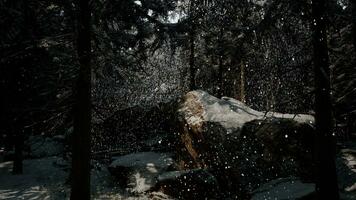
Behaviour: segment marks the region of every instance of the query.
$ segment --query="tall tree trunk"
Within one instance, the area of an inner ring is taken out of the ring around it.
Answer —
[[[12,173],[15,174],[22,174],[23,172],[23,155],[24,139],[24,134],[21,132],[24,130],[18,130],[16,127],[16,134],[14,138],[15,150],[13,168]]]
[[[224,96],[225,95],[224,86],[224,76],[223,51],[223,37],[224,33],[223,28],[220,28],[219,33],[219,39],[218,37],[219,43],[219,47],[218,70],[218,87],[219,85],[218,94],[218,98],[220,98]]]
[[[351,0],[352,12],[352,25],[353,41],[354,50],[356,53],[356,0]]]
[[[190,78],[190,90],[195,90],[196,88],[196,81],[195,79],[196,75],[195,58],[195,42],[194,44],[195,37],[195,33],[194,26],[193,24],[189,33],[190,47],[190,56],[189,60]]]
[[[245,95],[245,67],[243,62],[241,62],[240,69],[240,101],[245,103],[246,102]]]
[[[80,68],[79,70],[79,74],[76,86],[76,101],[74,107],[74,125],[72,155],[72,175],[71,179],[72,187],[70,199],[74,200],[90,200],[90,141],[91,119],[91,61],[90,57],[91,51],[91,41],[90,34],[91,30],[90,25],[90,18],[91,18],[89,6],[89,0],[79,0],[78,32],[77,50]]]
[[[325,0],[313,0],[312,3],[313,30],[314,62],[315,90],[315,113],[316,135],[316,153],[317,181],[316,188],[318,196],[318,199],[329,199],[338,200],[339,198],[335,162],[335,139],[332,135],[332,114],[330,92],[330,73],[328,57],[326,27]]]
[[[189,62],[190,78],[190,82],[189,89],[192,90],[198,89],[196,87],[196,79],[195,81],[196,76],[195,57],[195,27],[194,16],[195,4],[195,0],[190,0],[189,10],[190,20],[190,27],[189,34],[190,52]]]
[[[223,86],[224,88],[223,79],[223,68],[222,59],[220,55],[218,61],[219,61],[218,66],[218,93],[217,97],[220,98],[224,96]]]
[[[24,0],[22,5],[22,9],[24,22],[24,26],[22,30],[22,34],[24,34],[24,43],[28,42],[33,46],[27,50],[27,56],[32,57],[36,56],[34,50],[37,45],[35,39],[37,29],[36,24],[37,26],[36,14],[35,16],[36,9],[34,5],[28,0]],[[12,174],[23,174],[23,160],[24,138],[27,133],[24,125],[28,122],[25,116],[29,114],[20,112],[16,114],[20,116],[15,123],[15,130],[14,143],[15,151],[13,169]],[[27,97],[24,90],[18,90],[19,92],[16,97],[19,105],[18,106],[26,105],[26,101]],[[15,67],[22,68],[18,70],[19,73],[22,69],[24,72],[29,63],[26,58],[22,58],[21,64]],[[18,81],[22,85],[18,87],[24,87],[27,81],[26,79],[29,78],[23,76]],[[16,76],[20,77],[22,74],[17,74]],[[25,46],[24,44],[23,48],[26,49]],[[21,108],[24,110],[26,108]]]

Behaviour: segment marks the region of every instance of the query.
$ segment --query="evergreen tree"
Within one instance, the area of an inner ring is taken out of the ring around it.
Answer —
[[[314,65],[315,89],[315,113],[316,135],[316,155],[317,179],[316,190],[318,195],[318,199],[339,199],[339,195],[337,182],[335,162],[335,139],[332,133],[332,112],[330,92],[330,77],[329,58],[328,58],[326,17],[325,12],[326,4],[325,0],[312,0],[312,19],[313,27]]]
[[[71,180],[72,186],[71,194],[70,198],[73,200],[81,199],[86,200],[90,200],[90,143],[91,121],[91,46],[91,13],[88,0],[80,0],[78,6],[79,10],[78,19],[78,29],[77,51],[79,63],[79,73],[75,92],[76,98],[74,108],[74,131],[73,135]]]

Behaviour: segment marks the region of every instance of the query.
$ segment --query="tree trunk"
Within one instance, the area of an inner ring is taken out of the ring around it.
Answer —
[[[245,67],[243,62],[241,62],[240,69],[240,101],[245,103],[246,102],[245,95]]]
[[[352,25],[353,41],[354,50],[356,53],[356,0],[351,0],[352,12]]]
[[[330,92],[330,74],[327,45],[326,25],[325,4],[325,0],[313,0],[312,5],[313,28],[314,33],[313,37],[314,55],[315,96],[315,113],[316,135],[316,153],[317,181],[316,188],[318,196],[318,199],[331,199],[335,200],[339,199],[335,162],[335,139],[332,134],[332,114]]]
[[[193,17],[194,19],[194,11],[193,11],[195,8],[194,4],[194,0],[191,0],[190,3],[189,9],[190,17],[190,27],[189,34],[190,52],[189,62],[190,78],[190,82],[189,89],[192,90],[198,89],[196,87],[196,82],[195,78],[196,76],[195,57],[195,27]]]
[[[219,54],[218,63],[218,87],[219,85],[218,94],[218,98],[220,98],[224,96],[225,95],[224,86],[224,74],[223,57],[223,35],[224,33],[223,28],[220,28],[219,33],[219,39],[218,37],[219,43]]]
[[[76,101],[74,107],[74,129],[73,136],[72,159],[72,175],[71,179],[72,187],[70,199],[75,200],[90,200],[90,147],[91,113],[91,76],[90,55],[91,51],[90,26],[90,17],[89,0],[79,0],[78,33],[77,50],[80,68],[79,70],[79,74],[76,86]]]
[[[190,56],[189,60],[190,78],[190,90],[195,90],[196,88],[196,83],[195,79],[196,75],[195,58],[195,43],[194,45],[195,36],[194,29],[193,24],[189,33],[190,47]]]
[[[23,154],[24,140],[22,130],[18,130],[15,137],[14,136],[15,151],[13,167],[13,169],[12,173],[15,174],[22,174],[23,172]]]
[[[28,0],[22,1],[22,8],[24,23],[22,30],[22,34],[24,35],[23,43],[29,41],[32,46],[31,48],[27,48],[25,44],[21,47],[24,49],[26,49],[27,55],[30,59],[34,57],[35,52],[34,50],[37,46],[35,38],[37,34],[37,22],[35,14],[35,6]],[[19,112],[15,114],[20,116],[17,122],[15,122],[15,132],[14,139],[13,143],[15,148],[14,161],[13,169],[12,174],[23,174],[23,160],[24,138],[26,133],[25,131],[24,124],[29,121],[23,117],[29,113],[26,113]],[[29,78],[21,75],[21,70],[25,71],[26,67],[29,63],[28,64],[28,59],[22,57],[21,64],[18,66],[12,66],[18,69],[16,77],[22,77],[16,82],[22,84],[17,87],[23,88],[28,81],[27,78]],[[17,89],[17,93],[15,98],[17,102],[17,107],[22,107],[20,110],[24,110],[27,109],[21,106],[27,105],[27,96],[24,90]]]

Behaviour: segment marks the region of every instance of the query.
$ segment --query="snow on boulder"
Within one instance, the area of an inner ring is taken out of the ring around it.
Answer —
[[[188,92],[183,98],[178,108],[179,136],[180,143],[178,145],[178,164],[181,169],[208,168],[216,171],[217,177],[222,183],[224,188],[229,186],[232,191],[238,188],[245,188],[249,193],[261,184],[273,179],[285,176],[298,176],[309,177],[312,171],[312,147],[314,136],[313,117],[309,115],[295,114],[286,114],[270,112],[262,112],[251,109],[243,103],[237,100],[226,97],[219,99],[201,90]]]
[[[157,183],[157,179],[158,175],[165,171],[173,164],[173,160],[170,154],[165,153],[145,152],[141,152],[118,157],[113,157],[113,162],[109,165],[109,170],[114,176],[118,178],[120,182],[128,187],[129,191],[136,193],[140,193],[145,192],[149,190]]]
[[[304,199],[314,199],[315,193],[315,184],[311,183],[302,183],[299,179],[295,178],[280,178],[282,179],[277,179],[269,182],[263,185],[254,191],[251,200],[273,200],[277,199],[281,200]]]
[[[291,119],[297,122],[302,123],[313,123],[314,119],[312,115],[298,114],[285,114],[273,112],[262,112],[254,110],[250,108],[243,103],[235,99],[228,97],[222,97],[222,99],[219,99],[211,95],[204,91],[199,90],[189,92],[185,95],[183,100],[178,111],[181,120],[184,120],[188,124],[192,126],[200,125],[204,122],[209,121],[218,123],[224,127],[228,133],[240,128],[247,122],[254,120],[261,119],[272,118],[287,119]]]

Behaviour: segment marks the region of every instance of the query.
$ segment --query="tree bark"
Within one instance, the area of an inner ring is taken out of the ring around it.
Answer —
[[[352,27],[353,39],[353,43],[355,54],[356,52],[356,0],[351,0],[352,12]]]
[[[240,69],[240,101],[244,103],[246,102],[245,95],[245,67],[243,62],[241,62]]]
[[[76,100],[74,107],[74,125],[72,155],[72,163],[71,180],[72,186],[70,199],[74,200],[90,200],[90,142],[91,120],[91,61],[90,57],[91,51],[91,41],[90,34],[91,30],[90,25],[90,19],[91,17],[88,0],[79,0],[78,32],[77,47],[77,51],[79,62],[79,74],[76,86],[76,92],[75,90]]]
[[[12,173],[15,174],[22,174],[23,172],[23,154],[24,140],[24,136],[22,132],[22,130],[18,130],[14,138],[15,150],[14,160]]]
[[[335,139],[332,134],[332,115],[330,91],[330,73],[327,47],[326,22],[325,8],[326,4],[325,0],[312,0],[313,34],[314,58],[315,98],[315,114],[316,136],[316,171],[318,180],[317,181],[316,187],[318,199],[329,199],[338,200],[339,198],[335,162]]]
[[[224,96],[225,95],[224,80],[224,68],[223,57],[224,53],[223,48],[223,41],[224,31],[222,27],[219,30],[219,39],[218,37],[219,43],[219,47],[218,70],[218,84],[219,88],[218,91],[218,98],[220,98]]]
[[[196,82],[195,78],[196,76],[195,57],[195,23],[193,19],[194,17],[194,12],[193,10],[195,9],[194,4],[194,0],[191,0],[190,3],[189,9],[191,21],[190,19],[190,27],[189,35],[190,51],[189,63],[190,75],[190,84],[189,88],[190,90],[194,90],[197,89],[196,86]]]
[[[29,0],[22,1],[22,8],[24,23],[21,33],[24,35],[23,42],[29,42],[32,46],[31,48],[27,48],[26,52],[28,57],[32,58],[36,56],[34,50],[37,45],[35,39],[36,34],[37,36],[37,21],[35,13],[36,9]],[[25,117],[28,113],[17,112],[16,115],[20,116],[17,122],[15,122],[14,131],[15,129],[14,142],[13,140],[15,149],[13,169],[12,174],[23,174],[23,158],[24,140],[26,132],[25,125],[28,121]],[[18,87],[23,88],[27,81],[29,80],[25,80],[29,77],[21,76],[21,70],[25,71],[26,67],[29,63],[28,64],[28,59],[24,58],[18,58],[23,59],[18,66],[12,66],[18,69],[16,77],[20,77],[17,82],[22,84]],[[18,107],[27,105],[27,96],[24,90],[20,90],[17,88],[17,93],[15,98],[17,102],[17,107]],[[26,45],[23,45],[21,48],[25,49]],[[23,107],[19,110],[25,110],[25,108]]]
[[[195,58],[195,46],[194,41],[195,39],[194,26],[193,24],[189,33],[190,47],[190,56],[189,60],[190,78],[190,90],[195,90],[196,88],[196,81],[195,79],[196,75]]]

